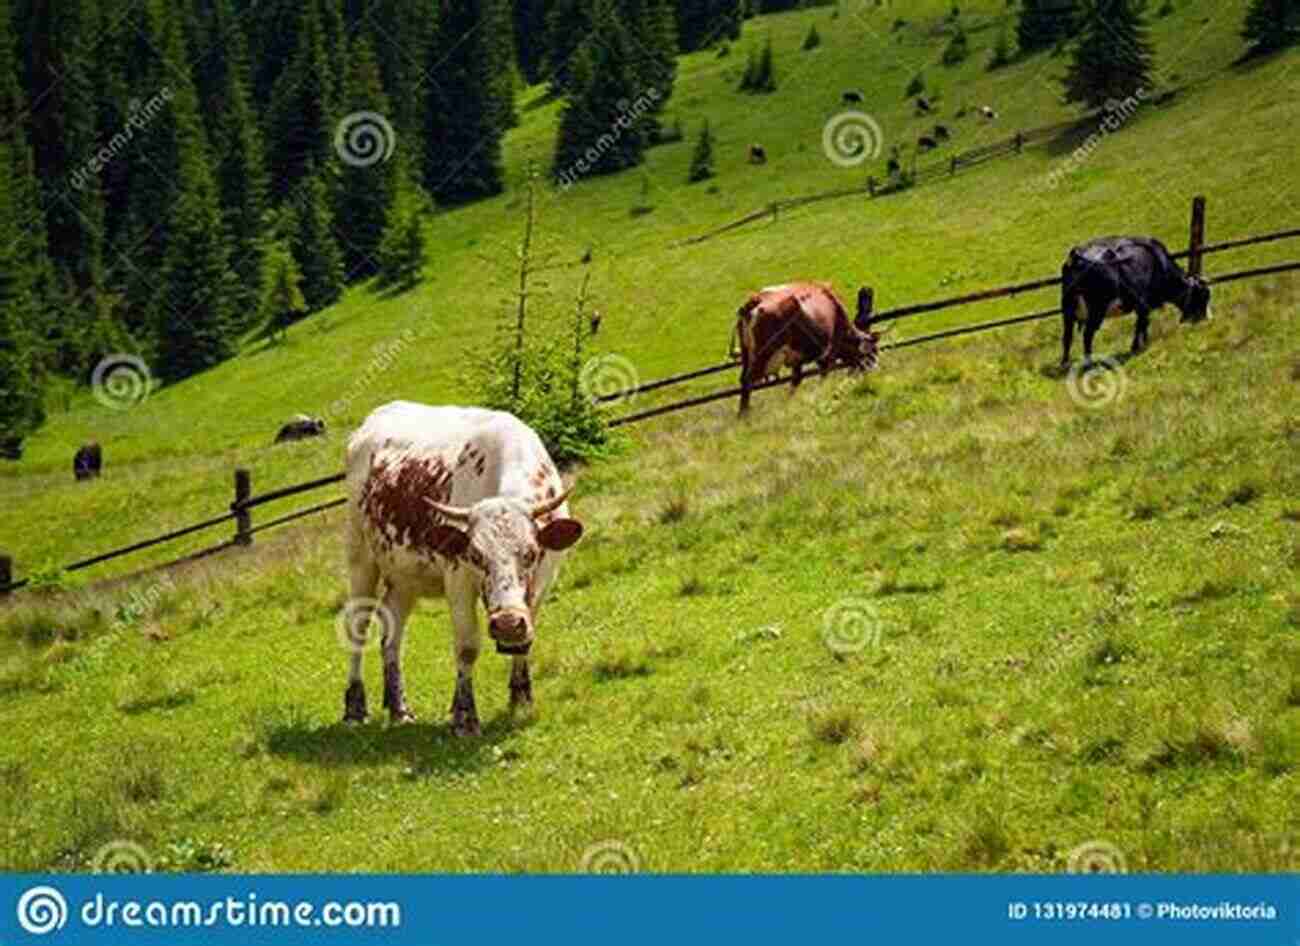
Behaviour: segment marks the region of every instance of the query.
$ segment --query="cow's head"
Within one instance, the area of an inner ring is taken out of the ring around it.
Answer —
[[[893,326],[887,326],[882,330],[877,331],[872,326],[874,311],[874,291],[869,287],[864,286],[859,289],[857,301],[857,312],[854,319],[854,325],[860,362],[858,366],[867,370],[872,370],[878,367],[880,338]]]
[[[1212,313],[1210,306],[1211,292],[1209,285],[1200,277],[1189,277],[1186,282],[1186,288],[1184,297],[1178,305],[1182,314],[1180,321],[1193,323],[1202,321],[1211,317]]]
[[[568,497],[567,491],[559,496],[531,505],[511,497],[491,497],[466,508],[426,500],[433,509],[448,522],[435,526],[431,536],[437,552],[465,563],[477,573],[489,624],[489,633],[501,653],[526,654],[534,638],[534,598],[537,569],[545,552],[566,550],[580,538],[584,528],[575,518],[554,518],[540,526],[538,521],[560,507]]]

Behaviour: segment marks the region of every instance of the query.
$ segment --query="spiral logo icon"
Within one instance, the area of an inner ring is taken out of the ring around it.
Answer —
[[[1071,850],[1068,856],[1069,870],[1074,873],[1100,873],[1121,874],[1127,872],[1125,859],[1121,851],[1113,845],[1099,841],[1090,841]]]
[[[1103,357],[1088,365],[1077,363],[1070,367],[1067,385],[1071,398],[1079,405],[1089,409],[1101,409],[1122,399],[1128,385],[1127,375],[1118,361],[1112,358]],[[1105,367],[1104,371],[1092,370]]]
[[[19,898],[16,909],[18,923],[23,930],[34,935],[44,935],[63,928],[67,922],[68,908],[66,900],[58,890],[49,886],[37,886],[29,889]]]
[[[138,844],[128,841],[113,841],[100,848],[92,860],[92,870],[96,873],[125,874],[151,873],[153,869],[153,861],[145,849]]]
[[[131,354],[118,353],[105,356],[96,365],[92,372],[91,381],[93,395],[98,402],[114,410],[126,410],[144,401],[150,393],[152,377],[147,364],[140,357]]]
[[[378,644],[396,629],[395,616],[389,608],[376,598],[359,597],[351,599],[345,604],[339,615],[336,625],[336,635],[341,648],[353,653],[358,653]],[[375,635],[369,632],[371,618],[377,618],[381,631]]]
[[[880,156],[883,146],[884,137],[880,126],[872,116],[858,111],[846,111],[833,116],[824,126],[822,139],[824,152],[832,163],[840,167],[853,167]]]
[[[607,354],[588,360],[582,367],[579,377],[579,387],[589,399],[596,401],[629,402],[635,398],[640,379],[634,364],[628,359],[619,355]]]
[[[875,607],[871,602],[861,598],[846,598],[836,602],[823,614],[822,635],[829,649],[839,654],[854,653],[879,644],[882,636],[882,623]]]
[[[582,871],[586,873],[603,874],[630,874],[640,871],[640,860],[630,846],[617,841],[605,841],[589,847],[584,853],[581,860]]]
[[[391,123],[381,114],[368,111],[358,111],[344,116],[336,126],[334,145],[337,153],[342,161],[352,167],[365,168],[388,160],[396,147],[396,135]]]

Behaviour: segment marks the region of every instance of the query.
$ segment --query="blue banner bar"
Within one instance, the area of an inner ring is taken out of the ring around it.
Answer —
[[[1300,941],[1300,875],[1240,876],[1091,875],[973,876],[431,876],[107,875],[5,875],[0,878],[0,946],[128,944],[391,944],[530,943],[550,941],[645,944],[805,943],[833,935],[840,944],[859,944],[886,937],[918,942],[1063,943],[1157,943],[1292,946]]]

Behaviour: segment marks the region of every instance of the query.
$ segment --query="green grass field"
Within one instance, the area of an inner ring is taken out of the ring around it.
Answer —
[[[1295,870],[1300,866],[1300,353],[1295,341],[1300,279],[1269,279],[1217,289],[1214,322],[1179,330],[1171,310],[1154,318],[1150,351],[1092,379],[1107,390],[1078,394],[1057,372],[1056,322],[889,354],[878,374],[757,395],[753,419],[738,425],[730,402],[635,426],[623,456],[578,471],[574,508],[589,530],[563,571],[538,633],[535,718],[506,715],[506,665],[490,654],[478,663],[482,739],[453,741],[444,722],[454,676],[445,606],[427,601],[407,635],[408,695],[421,721],[405,728],[338,726],[346,667],[334,620],[346,597],[337,511],[189,568],[56,593],[20,593],[0,608],[0,798],[7,835],[4,869],[87,869],[109,841],[138,843],[156,869],[576,871],[593,844],[616,841],[647,871],[1065,870],[1082,844],[1110,845],[1130,871]],[[883,308],[1055,273],[1069,245],[1102,232],[1152,232],[1181,249],[1192,195],[1208,196],[1211,241],[1294,226],[1300,162],[1293,147],[1300,53],[1237,66],[1242,2],[1183,2],[1153,25],[1170,102],[1145,107],[1051,192],[1041,185],[1080,142],[1065,139],[896,196],[817,204],[687,249],[667,245],[785,197],[861,183],[883,160],[844,170],[825,158],[820,136],[846,88],[860,88],[889,145],[925,133],[902,90],[922,67],[960,150],[1070,117],[1053,80],[1065,61],[1042,56],[990,73],[983,69],[1005,4],[963,3],[975,52],[957,69],[937,65],[945,40],[931,29],[950,4],[910,3],[909,28],[890,31],[897,11],[851,4],[751,20],[729,57],[686,56],[668,115],[683,118],[689,139],[652,150],[646,168],[545,197],[541,242],[563,262],[590,247],[602,349],[628,357],[643,380],[722,360],[736,305],[754,287],[798,277],[874,286]],[[249,466],[259,491],[339,470],[345,433],[374,406],[396,398],[470,404],[462,356],[511,304],[513,252],[522,224],[518,187],[502,198],[432,219],[426,282],[394,298],[355,288],[340,305],[294,326],[285,345],[261,348],[119,412],[78,395],[0,473],[0,543],[23,575],[224,511],[234,466]],[[557,110],[531,89],[507,149],[513,181],[547,157]],[[746,48],[771,32],[781,88],[758,99],[735,92]],[[1054,305],[1053,293],[909,320],[901,334]],[[718,138],[716,187],[684,184],[696,126],[707,115]],[[325,442],[269,447],[279,423],[297,411],[329,416]],[[90,436],[105,444],[105,478],[90,486],[71,483],[70,456]],[[535,318],[565,318],[581,274],[554,269]],[[1210,257],[1209,273],[1297,257],[1293,242]],[[208,536],[83,573],[90,579],[118,576],[225,536]],[[952,117],[961,105],[990,103],[1001,113],[996,124]],[[1130,325],[1103,328],[1100,352],[1127,351]],[[824,45],[807,54],[798,45],[815,21]],[[745,163],[751,141],[767,148],[766,166]],[[685,388],[696,392],[734,382],[727,374]],[[653,212],[634,216],[646,179]]]

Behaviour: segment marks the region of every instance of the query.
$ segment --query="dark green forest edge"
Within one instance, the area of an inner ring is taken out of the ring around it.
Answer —
[[[205,370],[338,300],[347,285],[371,279],[398,292],[420,280],[429,212],[493,196],[505,190],[502,137],[518,121],[516,101],[523,86],[544,83],[563,104],[549,176],[561,188],[579,176],[617,172],[640,164],[646,149],[683,133],[663,126],[679,53],[714,47],[724,56],[750,16],[804,5],[786,0],[266,0],[93,3],[88,0],[0,0],[0,457],[19,459],[24,438],[42,424],[51,390],[89,383],[95,366],[110,352],[143,358],[156,382],[168,384]],[[994,66],[1041,51],[1071,51],[1065,99],[1090,108],[1141,89],[1155,67],[1145,30],[1158,5],[1140,0],[1022,0],[1014,37],[1000,39]],[[1300,0],[1255,0],[1242,26],[1244,56],[1293,45],[1300,33]],[[775,82],[769,45],[752,78],[753,91],[769,91]],[[698,176],[712,175],[707,127],[700,132]],[[952,56],[964,50],[960,8],[954,5]],[[393,138],[420,144],[391,154]]]

